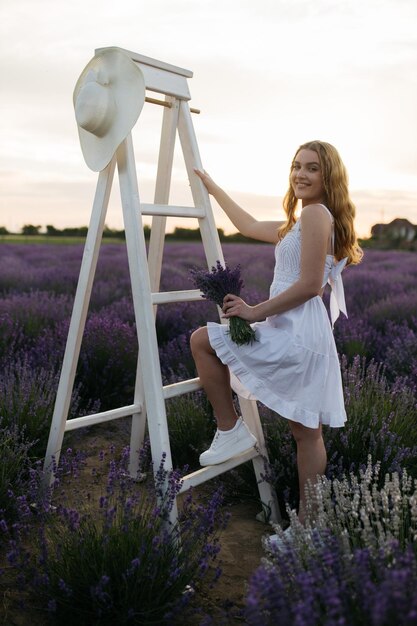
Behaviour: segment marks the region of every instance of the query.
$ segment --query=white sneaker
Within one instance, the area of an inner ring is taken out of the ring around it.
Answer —
[[[211,445],[209,449],[201,454],[199,459],[201,466],[215,465],[222,463],[235,456],[251,449],[256,445],[257,440],[240,417],[233,429],[226,431],[217,430]]]
[[[270,536],[265,539],[264,547],[267,551],[274,552],[283,552],[291,550],[295,537],[292,527],[288,527],[284,532],[284,538],[276,534]],[[318,550],[325,547],[326,543],[325,539],[322,535],[319,530],[316,529],[312,531],[306,532],[304,541],[308,543],[309,547]]]
[[[292,528],[288,527],[284,532],[284,538],[282,538],[277,534],[272,535],[265,539],[265,545],[266,549],[274,552],[277,551],[279,552],[291,550],[291,544],[294,539]]]

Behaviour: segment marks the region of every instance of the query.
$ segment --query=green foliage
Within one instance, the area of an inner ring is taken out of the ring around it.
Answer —
[[[100,399],[101,410],[107,410],[131,401],[133,397],[137,362],[138,345],[135,330],[131,324],[124,323],[119,320],[97,314],[92,316],[87,322],[80,353],[77,371],[76,380],[80,387],[84,399],[87,403],[91,398]]]
[[[151,511],[140,507],[135,510],[135,517],[126,521],[122,519],[116,520],[111,529],[105,530],[90,518],[83,518],[76,532],[68,532],[68,528],[55,526],[48,529],[48,538],[51,543],[60,545],[59,555],[48,560],[48,575],[51,582],[48,596],[55,599],[57,608],[53,619],[54,623],[65,624],[89,624],[93,623],[112,624],[118,623],[159,624],[170,607],[170,600],[181,594],[189,581],[189,575],[179,577],[168,586],[166,576],[171,564],[180,554],[174,540],[163,542],[161,525],[151,515]]]
[[[336,475],[340,472],[358,470],[364,467],[364,455],[371,454],[373,459],[381,463],[381,475],[406,468],[413,476],[417,477],[417,429],[412,426],[416,424],[416,398],[413,391],[399,381],[397,385],[390,384],[385,377],[383,367],[373,362],[367,364],[365,360],[356,357],[351,365],[347,365],[347,360],[342,358],[342,373],[344,385],[345,402],[348,419],[344,429],[328,429],[325,434],[329,460],[329,475]]]
[[[180,396],[167,401],[167,414],[173,463],[175,467],[183,467],[187,465],[192,469],[199,469],[199,454],[209,446],[214,435],[215,427],[215,422],[209,415],[207,402],[200,392],[192,395]]]
[[[38,235],[42,226],[38,225],[27,224],[22,227],[21,231],[23,235],[27,236]]]
[[[191,493],[187,494],[180,512],[180,524],[170,525],[167,520],[181,484],[179,473],[164,472],[162,462],[156,476],[156,489],[140,486],[128,477],[125,470],[128,454],[127,448],[120,463],[112,458],[104,494],[97,501],[77,499],[77,508],[60,504],[53,516],[47,516],[42,524],[39,555],[33,582],[42,606],[48,608],[51,623],[83,626],[124,624],[147,625],[173,624],[175,615],[188,603],[187,589],[198,584],[209,571],[209,564],[216,559],[219,550],[217,534],[224,520],[219,511],[221,500],[220,493],[214,494],[204,506],[194,501]]]
[[[16,511],[16,504],[15,497],[24,491],[24,482],[29,465],[29,452],[31,444],[27,442],[24,436],[24,429],[20,430],[15,426],[10,427],[4,426],[4,420],[0,418],[0,510],[6,518],[14,518]],[[10,490],[13,490],[13,497],[10,496]]]
[[[56,394],[57,382],[57,374],[43,370],[35,372],[28,362],[26,361],[7,365],[0,375],[0,389],[8,390],[7,393],[0,393],[0,414],[3,418],[3,425],[11,429],[15,428],[24,433],[27,440],[33,442],[31,453],[36,458],[42,457],[45,451]]]
[[[32,458],[37,459],[44,457],[50,428],[50,424],[54,408],[58,383],[58,373],[41,369],[35,370],[28,360],[19,361],[7,364],[0,374],[0,414],[3,426],[11,430],[15,429],[24,436],[26,441],[31,443],[30,453]],[[81,415],[78,388],[75,388],[72,395],[72,402],[70,412],[70,417]],[[92,403],[88,402],[85,409],[90,409]]]

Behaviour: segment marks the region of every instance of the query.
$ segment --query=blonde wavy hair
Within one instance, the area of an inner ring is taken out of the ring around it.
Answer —
[[[350,198],[348,188],[348,177],[346,169],[337,150],[329,143],[316,140],[301,145],[296,152],[293,162],[300,150],[305,149],[316,151],[319,159],[325,193],[325,204],[334,217],[335,229],[335,240],[334,253],[337,260],[347,257],[347,264],[358,264],[364,254],[359,246],[354,228],[355,206]],[[291,230],[296,221],[295,214],[298,202],[292,187],[290,173],[290,184],[283,201],[283,206],[288,219],[277,232],[280,240]]]

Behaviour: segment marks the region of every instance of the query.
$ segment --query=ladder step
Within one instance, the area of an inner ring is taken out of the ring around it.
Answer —
[[[155,292],[151,294],[153,304],[160,304],[180,302],[197,301],[202,299],[202,295],[200,290],[196,289],[197,290],[189,290],[165,292]]]
[[[92,425],[99,423],[106,422],[111,420],[133,415],[142,411],[142,405],[138,404],[134,404],[103,412],[75,418],[66,421],[65,432]]]
[[[163,394],[165,399],[175,397],[201,389],[202,385],[199,378],[196,378],[187,380],[176,383],[171,384],[163,387]]]
[[[159,204],[153,204],[141,203],[140,206],[142,215],[177,217],[202,218],[206,217],[206,213],[204,209],[193,206],[182,206]]]
[[[260,456],[258,451],[253,447],[251,450],[236,456],[221,464],[204,467],[192,473],[187,475],[182,478],[182,485],[179,493],[182,493],[193,487],[197,486],[202,483],[240,465],[245,462]]]

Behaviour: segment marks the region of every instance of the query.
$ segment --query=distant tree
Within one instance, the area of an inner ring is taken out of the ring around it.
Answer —
[[[63,235],[63,236],[72,237],[86,237],[88,231],[88,227],[86,226],[82,226],[80,227],[69,227],[65,228],[61,231]]]
[[[53,225],[47,225],[46,228],[46,234],[49,236],[57,236],[62,235],[62,230],[61,232],[58,228],[57,230]]]
[[[167,238],[171,239],[190,240],[201,240],[201,236],[200,229],[196,228],[197,229],[190,229],[186,228],[176,227],[173,233],[167,234]]]
[[[104,227],[103,233],[103,237],[108,237],[124,239],[125,238],[125,234],[124,230],[111,229],[106,224]]]
[[[194,241],[201,241],[201,233],[199,228],[194,229],[190,229],[186,228],[176,227],[172,233],[167,233],[165,237],[169,240]],[[221,242],[250,243],[255,241],[242,235],[238,232],[227,236],[222,228],[218,228],[217,231]],[[145,234],[146,237],[146,231]]]
[[[223,241],[233,243],[253,243],[254,241],[253,239],[246,237],[240,233],[238,232],[233,234],[228,235],[220,236],[221,241]],[[261,243],[258,240],[257,243]]]
[[[23,235],[27,235],[31,236],[34,235],[38,235],[41,228],[41,224],[36,226],[31,224],[27,224],[22,227],[21,231]]]
[[[10,233],[9,232],[6,227],[0,226],[0,236],[6,235]]]
[[[166,240],[195,241],[201,241],[201,233],[199,228],[192,229],[180,227],[176,227],[172,233],[166,233]],[[51,236],[82,237],[86,237],[88,230],[88,226],[74,227],[67,227],[61,230],[56,228],[52,225],[46,225],[46,235]],[[254,241],[237,232],[227,236],[222,228],[218,228],[217,231],[221,242],[226,242],[245,243]],[[110,228],[105,224],[103,231],[103,237],[107,238],[111,237],[114,238],[125,239],[125,231]],[[25,225],[22,230],[23,234],[29,235],[38,234],[41,226]],[[151,232],[151,227],[144,224],[143,229],[145,239],[149,240]],[[4,233],[0,228],[0,234],[7,234],[7,229]]]

